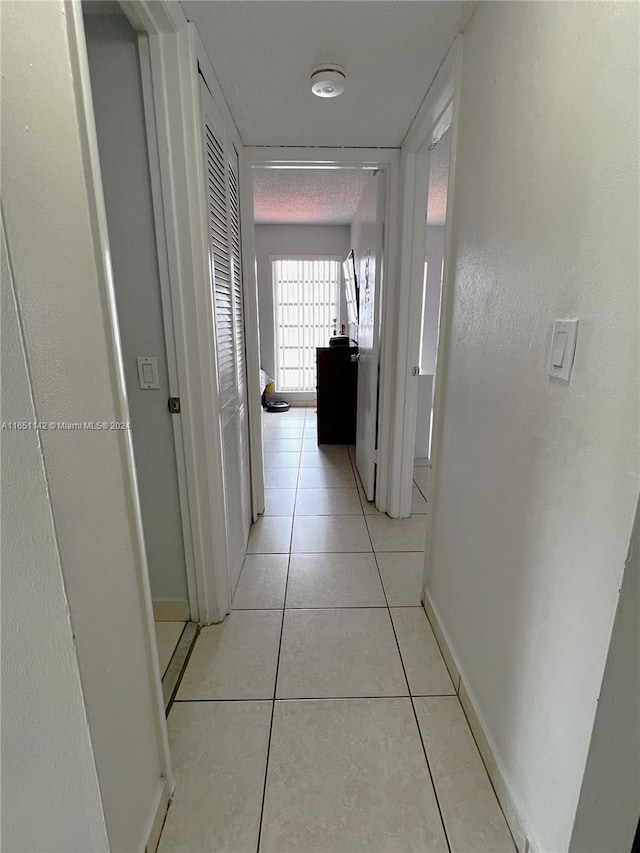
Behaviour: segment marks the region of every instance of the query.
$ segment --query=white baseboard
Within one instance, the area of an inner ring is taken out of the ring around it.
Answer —
[[[475,740],[479,751],[519,853],[534,853],[538,849],[532,840],[532,834],[526,830],[521,810],[517,806],[501,762],[497,756],[497,752],[481,715],[478,710],[475,698],[469,691],[465,683],[464,672],[457,659],[436,608],[427,590],[425,591],[423,603],[426,614],[434,633]]]
[[[144,853],[156,853],[169,804],[169,793],[167,784],[165,779],[162,779],[157,804],[150,819],[146,843],[144,849]]]
[[[434,609],[429,596],[425,590],[423,603],[426,614],[430,623],[451,678],[457,694],[459,694],[460,686],[460,674],[456,663],[450,650],[448,640],[440,624],[440,621]]]
[[[159,622],[164,621],[190,621],[190,612],[189,601],[182,599],[158,599],[153,601],[154,620]]]

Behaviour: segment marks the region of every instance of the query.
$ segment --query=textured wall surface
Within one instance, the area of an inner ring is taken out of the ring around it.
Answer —
[[[110,268],[98,238],[79,86],[75,75],[73,16],[79,11],[55,0],[39,3],[2,3],[2,166],[3,210],[37,418],[47,422],[118,422],[128,419],[121,360],[109,305]],[[64,580],[74,634],[110,848],[121,853],[144,848],[163,787],[161,737],[164,722],[152,669],[152,654],[136,493],[132,477],[130,439],[123,430],[41,431],[40,438]],[[53,725],[48,736],[58,737]]]
[[[2,462],[2,637],[2,848],[7,851],[63,850],[72,853],[109,850],[77,661],[37,431],[1,431]],[[1,346],[2,422],[35,422],[35,414],[2,231]]]
[[[481,3],[465,35],[453,215],[455,279],[438,471],[432,489],[434,508],[429,593],[436,606],[497,757],[536,844],[548,852],[568,849],[638,496],[639,473],[638,246],[638,18],[640,7],[634,3]],[[554,318],[580,318],[575,364],[570,385],[550,380],[546,374]]]
[[[640,507],[639,503],[612,635],[581,794],[570,846],[571,853],[600,853],[604,850],[630,851],[639,818],[640,790]]]
[[[169,392],[162,308],[136,33],[115,3],[115,13],[86,15],[85,24],[95,114],[124,362],[150,579],[154,599],[188,599],[173,430],[167,403]],[[155,356],[158,360],[159,390],[140,390],[137,369],[136,356]]]

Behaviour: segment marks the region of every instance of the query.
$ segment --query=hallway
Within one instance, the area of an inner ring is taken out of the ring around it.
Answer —
[[[420,601],[426,502],[416,488],[413,507],[423,512],[401,521],[388,519],[362,497],[349,448],[316,446],[315,409],[293,409],[285,414],[263,416],[267,512],[253,527],[231,614],[223,624],[202,628],[168,719],[176,788],[160,842],[160,853],[171,851],[368,851],[507,851],[515,848]]]

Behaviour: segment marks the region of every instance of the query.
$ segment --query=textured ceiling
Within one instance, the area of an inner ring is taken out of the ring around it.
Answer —
[[[371,175],[370,171],[362,169],[313,170],[309,169],[255,169],[253,184],[255,221],[259,224],[309,223],[324,224],[349,224],[352,220],[366,184]]]
[[[435,225],[444,225],[446,217],[449,167],[451,152],[451,127],[441,138],[431,153],[427,210],[427,223]]]
[[[183,0],[182,6],[188,18],[196,24],[245,145],[392,146],[399,147],[455,35],[474,5],[450,0],[312,0],[293,2],[286,0]],[[335,62],[346,68],[346,92],[338,99],[319,99],[311,93],[309,75],[312,67],[323,62]]]

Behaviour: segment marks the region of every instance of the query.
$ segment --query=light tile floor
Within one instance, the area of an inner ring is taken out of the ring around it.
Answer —
[[[155,628],[158,653],[161,675],[164,676],[177,645],[185,625],[185,623],[180,621],[155,621]]]
[[[285,414],[265,415],[265,448],[274,467],[266,467],[266,514],[252,529],[247,556],[234,598],[234,610],[223,624],[202,628],[168,719],[176,788],[160,843],[159,851],[269,851],[273,853],[398,853],[514,851],[513,843],[420,600],[425,529],[427,469],[416,470],[412,519],[394,522],[364,500],[348,448],[317,448],[314,409],[293,409]]]

